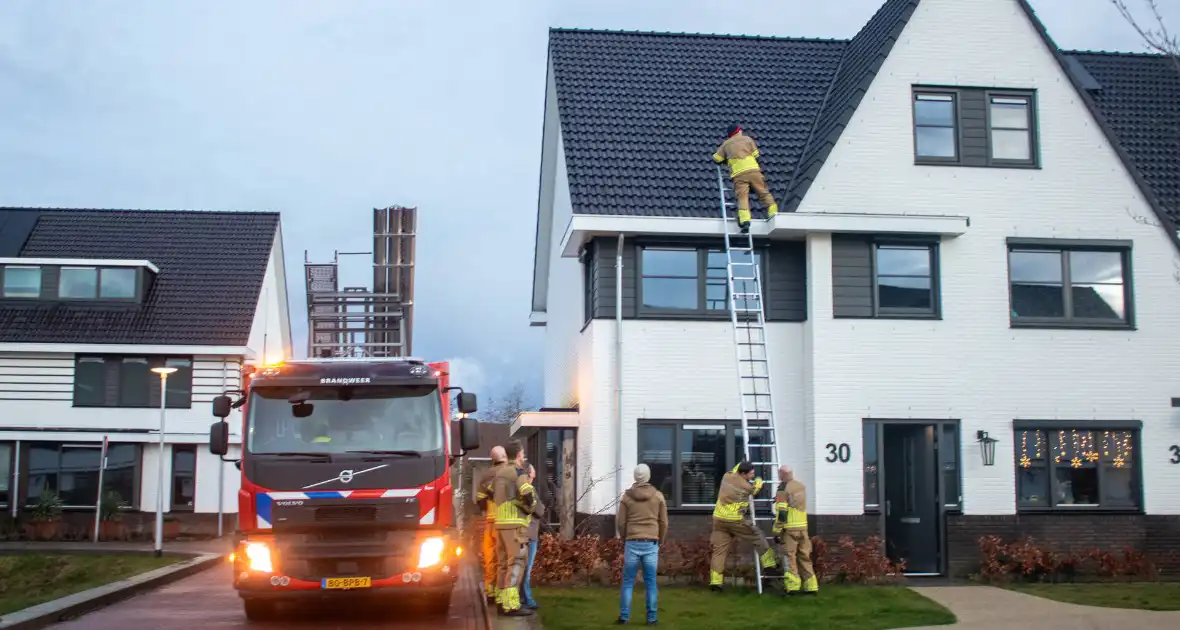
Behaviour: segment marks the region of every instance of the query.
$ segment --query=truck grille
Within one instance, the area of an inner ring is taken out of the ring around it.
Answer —
[[[358,506],[327,506],[315,508],[315,522],[321,523],[362,522],[371,522],[377,520],[377,506],[365,505]]]

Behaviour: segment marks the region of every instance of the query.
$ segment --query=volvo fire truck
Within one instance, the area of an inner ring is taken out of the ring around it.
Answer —
[[[399,593],[412,595],[434,613],[445,614],[458,573],[459,545],[452,500],[451,467],[457,458],[479,446],[478,425],[465,415],[476,412],[476,395],[449,385],[448,364],[409,358],[334,358],[299,360],[243,370],[242,389],[225,392],[213,400],[213,415],[220,419],[210,429],[210,451],[225,459],[229,446],[229,415],[241,413],[241,446],[238,524],[234,531],[233,582],[250,620],[274,619],[280,601],[316,598],[389,597]],[[452,445],[451,396],[457,391],[459,446]]]

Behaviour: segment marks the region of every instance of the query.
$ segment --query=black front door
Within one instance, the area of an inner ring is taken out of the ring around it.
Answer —
[[[907,573],[940,573],[939,506],[935,449],[935,425],[903,424],[886,424],[884,428],[884,485],[886,522],[885,533],[886,551],[889,558],[895,561],[905,560]]]

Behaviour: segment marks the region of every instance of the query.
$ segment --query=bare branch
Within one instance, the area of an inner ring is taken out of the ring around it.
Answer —
[[[1109,0],[1122,16],[1139,35],[1149,50],[1169,57],[1180,73],[1180,39],[1168,29],[1159,8],[1157,0],[1142,0],[1155,23],[1154,27],[1143,25],[1127,5],[1125,0]]]

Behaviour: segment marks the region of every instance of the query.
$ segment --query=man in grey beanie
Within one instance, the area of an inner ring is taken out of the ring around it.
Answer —
[[[657,587],[656,580],[659,546],[666,538],[668,527],[667,507],[665,498],[660,491],[650,484],[651,471],[648,465],[641,463],[634,470],[633,475],[635,482],[624,494],[619,503],[616,519],[617,534],[624,539],[624,562],[618,623],[623,624],[629,620],[634,583],[639,569],[642,564],[646,596],[646,615],[648,625],[655,625],[657,620]]]

